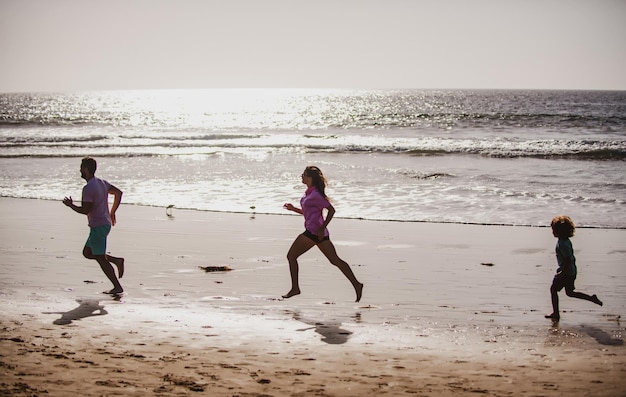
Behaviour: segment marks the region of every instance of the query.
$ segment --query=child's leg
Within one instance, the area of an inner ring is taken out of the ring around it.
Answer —
[[[553,310],[553,312],[549,315],[547,315],[544,317],[558,320],[560,318],[559,309],[559,304],[558,293],[559,289],[557,285],[556,286],[554,281],[550,289],[551,295],[551,299]]]
[[[566,295],[570,297],[586,300],[597,304],[601,306],[603,305],[603,302],[599,300],[597,296],[595,294],[591,296],[581,292],[577,292],[572,289],[567,289],[566,287]]]

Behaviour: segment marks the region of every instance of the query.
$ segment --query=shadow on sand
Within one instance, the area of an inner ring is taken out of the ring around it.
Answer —
[[[91,299],[77,299],[79,306],[66,312],[43,312],[43,314],[61,314],[60,318],[53,321],[53,324],[58,325],[66,325],[70,324],[75,320],[79,320],[87,317],[104,315],[108,314],[103,305],[100,304],[99,300]]]
[[[615,338],[609,333],[597,327],[589,325],[583,324],[577,327],[570,329],[562,329],[559,325],[559,320],[553,320],[552,328],[550,330],[552,338],[558,337],[554,340],[558,341],[563,336],[572,335],[576,335],[581,333],[585,333],[594,339],[598,343],[605,346],[620,346],[624,345],[624,340],[620,338]]]
[[[299,312],[292,312],[293,319],[308,325],[311,327],[308,327],[299,329],[296,331],[306,331],[312,329],[322,336],[321,341],[330,344],[343,344],[347,342],[352,332],[341,328],[342,323],[338,321],[318,321],[301,316]],[[357,312],[356,317],[357,318],[361,317]]]
[[[610,334],[603,330],[592,326],[585,325],[583,328],[586,333],[597,341],[599,344],[609,346],[622,346],[624,343],[623,339],[613,338]]]

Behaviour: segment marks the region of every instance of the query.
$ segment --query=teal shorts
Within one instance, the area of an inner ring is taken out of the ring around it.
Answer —
[[[105,255],[107,242],[107,237],[111,229],[111,225],[104,225],[90,228],[90,233],[88,238],[84,246],[90,248],[93,255]]]

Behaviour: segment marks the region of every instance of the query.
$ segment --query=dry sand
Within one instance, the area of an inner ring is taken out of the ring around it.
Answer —
[[[122,205],[109,240],[109,251],[126,258],[125,293],[119,300],[99,293],[111,287],[95,262],[84,260],[80,253],[87,234],[86,219],[57,202],[0,198],[0,396],[153,396],[209,395],[214,396],[336,396],[389,395],[443,396],[462,395],[513,396],[626,396],[626,360],[621,317],[626,305],[626,230],[579,229],[573,240],[579,267],[578,290],[597,294],[606,304],[602,307],[561,295],[562,320],[556,325],[542,317],[550,311],[548,288],[555,269],[554,241],[548,228],[539,228],[384,222],[334,219],[330,231],[340,256],[350,263],[365,287],[362,301],[354,304],[354,292],[347,281],[315,249],[301,258],[301,295],[285,300],[278,298],[290,288],[285,255],[293,239],[302,229],[301,217],[218,213],[172,210],[173,217],[166,216],[165,209]],[[229,266],[233,271],[206,273],[199,266]]]

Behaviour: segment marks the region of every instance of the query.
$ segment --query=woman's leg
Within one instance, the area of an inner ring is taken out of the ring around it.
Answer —
[[[294,241],[288,252],[287,257],[289,265],[292,286],[290,291],[281,297],[288,298],[300,294],[299,281],[299,266],[297,260],[298,257],[306,252],[314,246],[316,242],[301,234]]]
[[[356,302],[360,301],[362,294],[363,284],[357,280],[348,263],[344,261],[337,255],[336,250],[333,244],[330,240],[325,240],[318,244],[318,247],[321,251],[331,263],[340,269],[341,271],[352,284],[355,290],[356,294]]]

